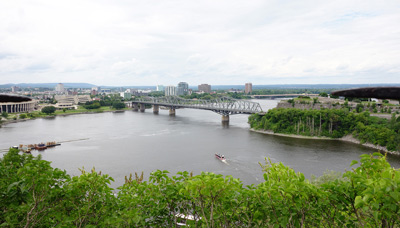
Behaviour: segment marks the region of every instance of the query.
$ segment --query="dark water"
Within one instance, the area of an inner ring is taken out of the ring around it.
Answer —
[[[61,146],[33,154],[42,154],[44,159],[52,161],[52,166],[67,170],[69,174],[77,175],[81,172],[77,169],[84,167],[87,171],[94,167],[99,171],[111,175],[115,180],[114,187],[119,186],[123,183],[124,176],[131,173],[144,171],[146,178],[150,172],[158,169],[167,170],[174,174],[179,171],[193,171],[196,175],[203,171],[214,172],[239,178],[246,184],[255,184],[263,181],[261,169],[257,163],[264,162],[264,157],[268,157],[275,162],[282,162],[298,171],[303,172],[308,178],[312,175],[321,175],[327,170],[345,171],[349,166],[352,160],[357,160],[361,154],[374,152],[374,150],[350,143],[334,141],[298,139],[266,135],[250,132],[247,122],[248,115],[232,115],[229,127],[221,125],[221,116],[209,111],[186,109],[178,109],[175,117],[170,117],[167,110],[160,110],[160,114],[156,115],[149,109],[145,113],[129,111],[121,113],[105,113],[67,116],[48,119],[40,119],[12,124],[0,128],[0,149],[5,149],[13,145],[37,143],[51,141],[63,142]],[[264,110],[276,106],[277,100],[256,100],[261,103]],[[390,156],[389,161],[393,167],[400,168],[400,161],[398,157]],[[228,165],[214,158],[214,153],[220,153],[226,156]]]

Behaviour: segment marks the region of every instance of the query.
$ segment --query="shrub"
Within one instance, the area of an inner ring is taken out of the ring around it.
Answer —
[[[57,109],[53,106],[47,106],[43,108],[42,108],[41,112],[45,113],[46,114],[51,114],[55,112],[56,110]]]

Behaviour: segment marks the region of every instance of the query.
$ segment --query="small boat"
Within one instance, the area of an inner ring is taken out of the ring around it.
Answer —
[[[222,161],[225,161],[226,160],[224,156],[225,155],[217,154],[216,152],[215,156],[216,158]]]
[[[40,143],[36,145],[35,144],[35,149],[38,150],[42,150],[47,149],[47,147],[44,143]]]

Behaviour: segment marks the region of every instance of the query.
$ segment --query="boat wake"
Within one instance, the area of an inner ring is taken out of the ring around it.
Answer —
[[[225,160],[220,161],[224,163],[227,165],[229,165],[229,163]]]

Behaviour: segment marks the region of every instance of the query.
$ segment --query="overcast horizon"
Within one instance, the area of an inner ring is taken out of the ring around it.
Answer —
[[[112,86],[174,85],[182,81],[195,85],[206,83],[213,85],[241,85],[249,81],[256,85],[305,84],[395,84],[400,82],[400,1],[268,1],[255,0],[251,1],[184,1],[180,0],[162,1],[135,1],[119,0],[110,2],[102,0],[96,1],[58,1],[42,0],[24,1],[0,1],[0,84],[17,83],[63,83],[80,82]]]

